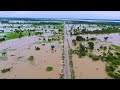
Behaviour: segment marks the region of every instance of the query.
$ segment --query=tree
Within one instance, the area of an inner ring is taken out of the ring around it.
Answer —
[[[72,42],[76,47],[76,40],[74,39],[73,38]]]
[[[102,48],[105,50],[107,50],[107,47],[105,46]]]
[[[78,41],[86,41],[84,40],[86,39],[81,36],[77,36],[76,39]]]
[[[94,43],[92,42],[88,42],[89,47],[92,51],[94,48]]]
[[[51,45],[51,46],[52,51],[55,47],[54,45]]]
[[[86,31],[86,29],[82,29],[81,32],[81,33],[85,33]]]
[[[86,54],[86,48],[81,44],[80,43],[79,50],[79,57],[85,56]]]
[[[29,32],[28,36],[30,36],[32,34]]]
[[[0,38],[0,41],[5,41],[5,38]]]

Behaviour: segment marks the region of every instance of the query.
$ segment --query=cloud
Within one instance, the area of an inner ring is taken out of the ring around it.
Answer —
[[[120,19],[120,11],[0,11],[0,17],[23,17],[28,18],[26,17],[31,18],[78,18],[93,19]]]

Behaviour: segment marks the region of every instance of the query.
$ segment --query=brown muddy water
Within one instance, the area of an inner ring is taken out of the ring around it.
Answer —
[[[94,45],[94,48],[93,53],[97,55],[100,55],[104,52],[102,51],[98,52],[97,48],[98,49],[99,49],[101,45],[108,47],[107,48],[107,50],[105,52],[107,53],[109,49],[109,47],[113,44],[119,46],[120,46],[120,41],[119,37],[120,39],[120,34],[118,33],[115,33],[111,34],[98,34],[100,35],[92,34],[82,34],[81,36],[85,38],[88,38],[86,37],[91,38],[95,38],[98,40],[93,41]],[[85,41],[81,42],[77,41],[77,45],[75,47],[72,43],[72,40],[77,38],[75,37],[77,36],[69,36],[68,39],[69,37],[70,47],[73,49],[75,49],[80,46],[78,45],[81,43],[87,47],[88,45],[88,41]],[[105,42],[104,37],[108,37],[108,38]]]
[[[35,42],[39,42],[38,36],[32,36],[30,37],[26,37],[19,39],[10,40],[0,43],[0,52],[2,52],[3,49],[6,49],[7,51],[7,60],[0,60],[0,70],[3,70],[1,69],[12,67],[11,71],[9,72],[4,73],[4,74],[0,72],[0,78],[3,79],[36,79],[58,79],[60,77],[59,75],[61,68],[61,62],[62,48],[62,44],[59,44],[58,41],[51,43],[45,43],[45,46],[44,46],[41,44],[32,44]],[[49,72],[46,71],[46,68],[50,66],[53,67],[53,70]],[[30,56],[34,56],[34,60],[33,61],[29,61],[28,59]],[[35,50],[35,46],[38,47],[40,47],[40,49],[39,51]],[[55,47],[53,51],[51,49],[51,45],[54,45]],[[1,53],[0,54],[1,57]]]
[[[109,78],[106,73],[105,70],[105,62],[99,61],[91,61],[93,60],[88,57],[80,58],[79,59],[77,55],[73,55],[73,59],[72,57],[73,61],[75,75],[75,79],[108,79]]]
[[[76,55],[74,53],[72,59],[74,68],[75,76],[76,79],[112,79],[106,74],[105,67],[106,63],[101,61],[91,61],[93,60],[88,57],[87,56],[82,58],[80,58]],[[98,39],[95,41],[93,41],[94,45],[94,47],[93,54],[98,55],[103,55],[101,54],[105,51],[102,51],[98,52],[97,49],[100,48],[101,45],[106,46],[107,46],[107,48],[106,52],[108,51],[108,47],[112,45],[111,44],[117,45],[120,46],[120,34],[118,33],[115,33],[111,34],[102,34],[98,35],[94,34],[89,34],[85,35],[87,34],[81,35],[81,36],[85,38],[88,37],[88,38],[92,38],[93,37]],[[85,41],[81,42],[77,41],[77,45],[75,47],[72,43],[72,40],[77,38],[75,37],[77,36],[69,36],[70,48],[74,50],[78,47],[79,47],[80,42],[81,43],[86,46],[88,46],[87,42],[88,43],[89,42]],[[104,37],[108,37],[108,41],[107,39],[105,42]]]

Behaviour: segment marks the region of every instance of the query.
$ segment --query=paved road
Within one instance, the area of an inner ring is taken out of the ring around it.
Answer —
[[[64,53],[65,59],[64,57],[65,63],[65,75],[66,79],[70,79],[70,73],[69,60],[69,56],[68,52],[69,48],[68,50],[68,44],[67,40],[68,38],[65,24],[64,22]]]

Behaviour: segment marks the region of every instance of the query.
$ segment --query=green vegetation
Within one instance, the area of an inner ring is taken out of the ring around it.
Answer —
[[[3,40],[5,39],[6,40],[7,40],[19,38],[32,35],[35,35],[35,31],[18,31],[18,30],[14,32],[6,32],[2,33],[6,35],[5,36],[4,39],[0,39]]]
[[[44,33],[42,32],[35,32],[35,35],[42,35]]]
[[[76,44],[76,40],[73,39],[72,42],[74,45],[75,47],[77,43]]]
[[[105,47],[104,45],[103,50],[105,50],[106,52],[107,48],[106,45]]]
[[[39,47],[35,47],[35,50],[40,50],[40,48]]]
[[[95,61],[99,60],[101,58],[99,56],[91,54],[89,54],[89,57],[93,59]]]
[[[0,42],[3,41],[5,41],[5,38],[0,38]]]
[[[7,32],[6,35],[6,39],[8,40],[12,39],[19,38],[20,34],[15,32]]]
[[[18,59],[18,60],[22,58],[23,58],[23,56],[19,56]]]
[[[93,50],[94,48],[94,43],[92,42],[88,42],[89,48],[89,49]]]
[[[42,44],[42,46],[45,46],[45,44]]]
[[[79,55],[80,59],[81,57],[86,55],[86,48],[81,44],[80,43],[79,50]]]
[[[102,46],[101,44],[100,49],[103,49],[103,45]]]
[[[50,66],[46,68],[46,71],[49,72],[53,70],[53,67],[50,67]]]
[[[75,79],[74,70],[72,59],[72,55],[73,51],[72,49],[69,49],[69,62],[71,75],[71,79]]]
[[[78,41],[86,41],[84,40],[86,39],[81,36],[77,36],[76,39]]]
[[[28,59],[29,61],[33,61],[34,60],[34,56],[30,56]]]
[[[2,73],[11,72],[9,71],[13,68],[11,67],[9,68],[8,68],[1,70]]]
[[[59,33],[63,33],[63,29],[59,29],[58,31]]]
[[[7,57],[3,56],[0,56],[0,60],[7,60]]]
[[[119,52],[120,52],[120,46],[112,45],[113,49],[114,49]]]
[[[82,29],[82,33],[87,34],[104,34],[115,33],[119,33],[120,31],[120,29],[114,27],[112,28],[105,28],[101,30],[97,30],[91,31],[84,30],[84,32]]]
[[[106,68],[107,74],[112,77],[116,79],[120,79],[120,73],[118,69],[117,71],[115,70],[119,67],[117,66],[120,66],[120,59],[116,59],[118,60],[113,60],[110,65],[107,65]]]
[[[96,38],[88,38],[90,39],[86,39],[86,41],[92,42],[96,40]]]

